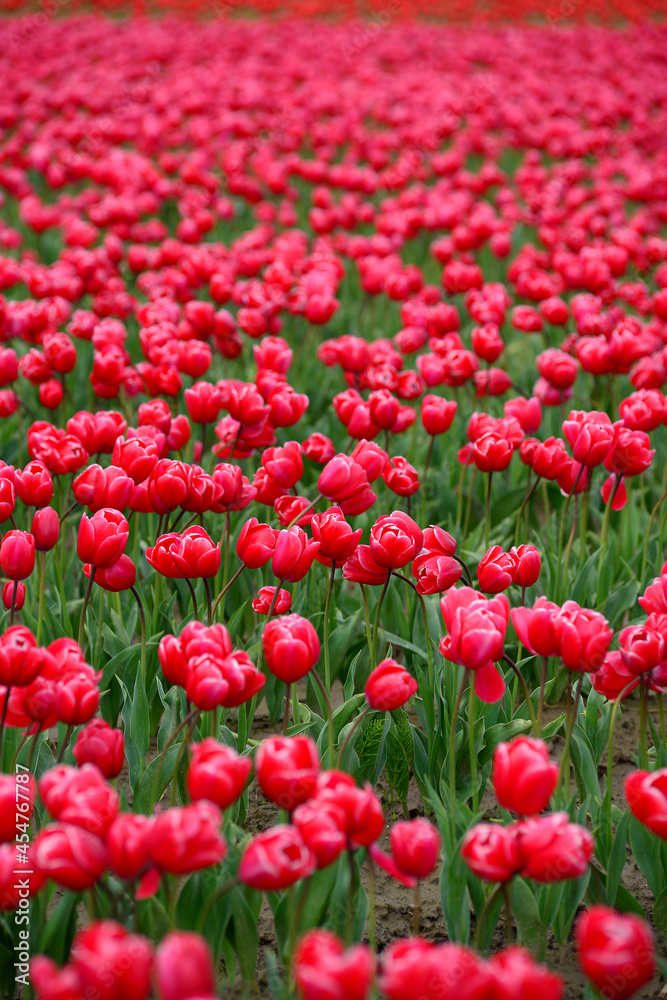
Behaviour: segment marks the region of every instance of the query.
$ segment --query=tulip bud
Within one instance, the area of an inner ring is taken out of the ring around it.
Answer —
[[[648,924],[634,913],[619,913],[607,906],[597,905],[591,907],[580,916],[575,927],[575,943],[581,968],[602,996],[614,1000],[625,1000],[636,993],[653,978],[656,971],[654,939]]]
[[[371,673],[365,686],[365,696],[370,708],[379,711],[392,711],[405,705],[416,692],[418,688],[418,683],[406,669],[390,658],[382,661]]]
[[[42,552],[50,551],[55,545],[59,537],[60,523],[59,517],[57,511],[49,505],[35,511],[32,522],[31,531],[35,539],[36,550]]]
[[[267,666],[272,673],[285,683],[291,684],[305,676],[319,659],[320,645],[316,630],[308,620],[297,614],[290,614],[269,621],[263,632],[263,645]]]
[[[5,576],[14,581],[20,581],[30,576],[34,568],[35,562],[35,539],[31,533],[14,529],[5,534],[0,545],[0,567]]]

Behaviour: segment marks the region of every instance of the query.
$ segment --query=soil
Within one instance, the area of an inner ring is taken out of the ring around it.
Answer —
[[[410,936],[413,914],[413,891],[404,887],[376,867],[375,907],[376,923],[376,946],[379,953],[396,938]],[[637,768],[635,757],[639,739],[638,714],[636,705],[628,703],[617,723],[614,742],[613,801],[623,806],[623,782],[627,774]],[[578,966],[572,940],[563,949],[551,935],[547,947],[546,964],[560,975],[566,982],[565,1000],[582,1000],[585,994],[585,979]],[[250,996],[255,1000],[270,1000],[271,996],[266,980],[265,949],[275,950],[276,945],[271,912],[266,902],[261,909],[258,923],[260,943],[257,980],[250,992],[239,987],[224,994],[232,1000],[238,1000]],[[447,935],[441,907],[439,885],[439,870],[421,884],[420,935],[435,942],[447,941]],[[654,899],[643,876],[635,864],[628,849],[628,860],[622,875],[622,883],[638,901],[650,923]],[[276,821],[277,809],[265,800],[254,783],[250,792],[249,809],[245,827],[250,832],[258,832]],[[660,997],[667,997],[667,987],[657,975],[649,985],[635,995],[638,1000],[655,1000]],[[253,737],[259,740],[275,730],[260,709],[254,721]],[[408,805],[411,816],[423,815],[423,805],[415,784],[410,790]],[[492,790],[487,789],[481,805],[482,810],[493,816],[495,803]],[[494,936],[491,951],[497,950],[506,944],[501,922]],[[392,816],[391,807],[380,786],[379,791],[389,824],[399,816]],[[562,738],[556,737],[552,744],[554,757],[558,758],[562,749]],[[600,775],[606,772],[606,753],[598,768]],[[387,837],[379,845],[388,851]],[[562,710],[553,708],[554,715]]]

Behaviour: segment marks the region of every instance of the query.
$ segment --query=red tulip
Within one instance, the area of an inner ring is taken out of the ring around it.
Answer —
[[[152,946],[148,939],[140,935],[131,933],[121,925],[110,920],[101,920],[93,923],[77,932],[71,948],[70,963],[75,969],[79,979],[82,996],[94,996],[102,1000],[146,1000],[151,994],[151,974],[153,961]]]
[[[372,671],[365,685],[365,696],[370,708],[379,711],[392,711],[406,704],[418,689],[417,681],[409,674],[407,670],[392,659],[385,659]]]
[[[157,816],[152,827],[149,846],[152,863],[163,871],[175,874],[185,874],[215,865],[223,860],[227,852],[227,845],[220,832],[222,813],[212,802],[201,800],[188,805],[169,809]]]
[[[305,676],[319,659],[320,645],[317,633],[309,621],[297,614],[290,614],[269,621],[264,630],[262,640],[267,666],[274,675],[287,684],[291,684]]]
[[[301,834],[305,843],[316,858],[318,868],[326,867],[333,863],[347,846],[346,825],[346,813],[335,802],[311,799],[296,808],[292,816],[292,821]]]
[[[522,858],[512,829],[496,823],[479,823],[471,828],[464,837],[461,849],[461,855],[468,866],[476,876],[487,881],[503,882],[511,879],[522,868]]]
[[[499,743],[493,756],[492,781],[498,802],[504,808],[524,816],[535,815],[545,809],[558,782],[559,769],[557,764],[550,760],[548,748],[544,742],[527,736],[519,736],[508,742]]]
[[[556,619],[561,610],[558,606],[544,597],[539,597],[532,608],[520,607],[511,610],[511,619],[520,641],[531,654],[546,657],[558,655],[559,651],[559,640],[556,631]]]
[[[476,575],[482,592],[495,594],[504,591],[513,583],[517,567],[516,558],[513,554],[504,552],[500,545],[494,545],[484,555],[478,566]]]
[[[120,879],[135,880],[147,869],[150,863],[150,837],[154,821],[153,817],[149,817],[139,813],[119,813],[107,831],[106,841],[109,857],[109,866]]]
[[[106,869],[108,861],[108,853],[104,841],[99,837],[78,826],[72,824],[58,823],[45,826],[37,835],[34,842],[34,852],[35,862],[43,874],[64,888],[77,892],[90,888],[94,885]]]
[[[270,737],[261,743],[256,753],[255,764],[257,779],[264,795],[283,809],[291,812],[299,805],[311,797],[314,791],[320,767],[319,755],[315,744],[307,735],[293,737]]]
[[[423,543],[423,534],[418,525],[406,514],[400,511],[395,511],[391,514],[382,516],[375,523],[371,529],[370,538],[370,550],[373,558],[379,566],[392,570],[401,568],[408,564],[421,550]]]
[[[569,670],[592,672],[600,667],[609,648],[614,633],[607,621],[601,613],[582,608],[574,601],[566,601],[553,621],[554,633],[558,647],[558,651],[565,665]]]
[[[596,411],[572,411],[567,420],[563,424],[563,433],[572,450],[574,460],[587,467],[594,467],[603,463],[617,435],[621,425],[620,421],[613,425],[607,414]]]
[[[434,436],[444,433],[450,428],[457,410],[458,405],[457,401],[451,401],[435,395],[424,395],[421,406],[421,417],[424,428],[429,435]]]
[[[580,916],[575,927],[575,943],[581,968],[586,976],[606,999],[613,1000],[625,1000],[633,995],[652,979],[656,971],[654,939],[648,924],[635,914],[625,913],[621,914],[606,906],[598,905],[591,907]]]
[[[0,843],[13,842],[17,840],[20,832],[19,828],[30,823],[34,806],[34,779],[27,773],[20,772],[16,775],[0,774]]]
[[[392,856],[398,867],[402,872],[417,879],[425,879],[433,872],[439,859],[441,842],[437,829],[427,820],[422,817],[409,821],[399,821],[393,824],[390,831],[390,841]]]
[[[259,614],[267,615],[274,599],[276,587],[272,586],[267,586],[260,589],[252,602],[253,610]],[[274,614],[281,615],[288,613],[291,607],[292,601],[291,594],[286,590],[278,588],[279,592],[274,605]]]
[[[13,581],[20,581],[30,576],[34,568],[35,562],[35,539],[31,533],[14,529],[7,532],[0,543],[0,567],[4,575]]]
[[[212,956],[208,945],[202,937],[190,931],[173,931],[166,935],[155,951],[154,978],[160,1000],[187,1000],[201,996],[214,995],[216,988],[216,980]]]
[[[191,760],[188,768],[186,781],[189,795],[193,801],[204,799],[214,802],[220,809],[226,809],[238,799],[243,791],[252,768],[252,760],[248,757],[239,755],[231,748],[208,737],[200,743],[191,745]]]
[[[116,778],[121,771],[124,763],[124,736],[122,730],[112,728],[107,722],[101,719],[94,719],[79,731],[73,753],[79,767],[87,763],[95,764],[107,779]]]
[[[319,542],[309,540],[303,529],[296,525],[291,528],[276,532],[275,547],[272,558],[272,570],[275,576],[281,581],[296,582],[302,579],[307,573],[312,565],[319,547]]]
[[[15,479],[16,491],[19,498],[26,506],[34,506],[39,508],[47,506],[52,500],[54,491],[52,475],[41,461],[36,460],[30,462],[24,469],[15,471]]]
[[[520,587],[525,588],[532,586],[537,582],[541,567],[541,557],[539,551],[535,546],[525,544],[518,547],[512,547],[510,554],[515,558],[515,566],[513,574],[513,582]]]
[[[504,594],[489,600],[471,588],[465,587],[458,590],[452,589],[446,592],[441,599],[441,609],[448,634],[440,642],[440,650],[446,658],[476,672],[475,681],[477,695],[483,700],[493,702],[500,699],[504,691],[504,681],[493,664],[504,655],[504,642],[509,616],[509,604]]]
[[[375,960],[368,946],[361,944],[346,949],[342,941],[332,932],[321,929],[313,929],[303,935],[296,947],[293,958],[293,974],[299,996],[304,1000],[366,1000],[370,993],[374,971]]]
[[[594,849],[594,842],[590,833],[583,826],[570,822],[567,813],[561,812],[525,820],[515,824],[514,833],[522,861],[521,876],[543,883],[553,883],[565,879],[578,878],[586,872]]]
[[[121,592],[134,586],[136,579],[136,568],[130,556],[123,554],[113,565],[105,569],[96,568],[94,580],[95,584],[110,592]],[[83,567],[84,575],[89,578],[93,570],[91,563],[86,563]]]
[[[119,796],[106,781],[102,772],[93,763],[85,763],[79,768],[68,765],[57,765],[44,773],[38,783],[41,798],[50,814],[62,823],[70,823],[81,827],[91,833],[104,836],[117,815],[119,806]]]
[[[667,767],[652,772],[642,771],[634,771],[626,777],[624,786],[625,796],[631,811],[636,818],[656,835],[662,839],[667,841]]]
[[[44,552],[50,551],[55,545],[59,537],[60,523],[58,512],[51,507],[47,506],[37,510],[33,516],[31,527],[31,532],[35,540],[35,544],[37,551]]]
[[[315,857],[306,845],[296,827],[288,825],[274,825],[273,827],[255,836],[246,847],[242,855],[237,874],[241,882],[255,889],[266,891],[279,891],[312,874],[316,866]]]
[[[488,967],[493,979],[490,995],[496,1000],[531,1000],[535,997],[539,997],[543,1000],[562,1000],[565,986],[564,981],[557,975],[545,967],[537,964],[530,953],[521,947],[514,945],[496,953],[492,956]]]
[[[97,568],[106,569],[117,563],[124,551],[129,535],[129,526],[127,520],[119,511],[109,508],[104,508],[93,514],[91,518],[84,514],[79,524],[77,544],[77,553],[82,562],[89,563]]]
[[[266,564],[271,558],[274,551],[278,532],[267,524],[260,524],[254,516],[246,521],[240,533],[236,547],[236,552],[238,556],[249,569],[258,568]]]

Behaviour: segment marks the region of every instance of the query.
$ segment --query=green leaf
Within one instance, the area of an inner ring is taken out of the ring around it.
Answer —
[[[135,681],[130,720],[130,737],[139,755],[144,758],[150,746],[150,721],[148,701],[141,671],[137,670]]]
[[[508,741],[519,735],[529,732],[531,728],[530,720],[516,719],[507,723],[499,723],[488,728],[485,732],[485,744],[479,754],[479,761],[482,765],[491,758],[498,745],[502,742]]]
[[[546,927],[542,924],[536,898],[527,882],[520,878],[515,878],[511,887],[511,904],[513,913],[517,926],[519,941],[531,951],[539,961],[543,960],[546,954],[547,936]]]
[[[607,869],[606,894],[606,901],[610,906],[614,906],[622,872],[626,862],[626,844],[631,816],[629,809],[624,814],[616,829],[613,845],[610,854]]]
[[[448,936],[451,941],[467,944],[469,939],[470,921],[470,902],[468,890],[468,868],[457,850],[449,861],[443,864],[439,882],[441,903],[445,920]]]
[[[667,940],[667,888],[661,892],[654,904],[652,916],[654,925],[662,938]]]
[[[251,983],[254,977],[259,943],[257,923],[257,917],[250,907],[245,893],[237,887],[229,892],[232,908],[233,934],[236,954],[244,983]]]
[[[665,876],[660,862],[659,845],[657,838],[642,824],[633,816],[630,821],[629,834],[629,841],[635,862],[647,881],[656,900],[665,888]]]
[[[570,750],[578,788],[581,798],[590,795],[598,799],[601,797],[599,779],[591,745],[586,735],[579,725],[575,725],[572,732]]]
[[[427,655],[426,650],[419,647],[405,639],[393,633],[388,632],[383,629],[382,633],[385,641],[414,653],[424,660],[427,660]]]

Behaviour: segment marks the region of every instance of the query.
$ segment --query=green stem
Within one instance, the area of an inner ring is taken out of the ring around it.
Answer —
[[[16,604],[16,600],[18,591],[18,581],[14,579],[13,583],[11,603],[9,618],[9,627],[13,626],[15,617]]]
[[[487,897],[482,910],[476,929],[474,941],[474,947],[476,951],[481,951],[482,934],[494,903],[503,892],[503,884],[499,884]]]
[[[185,581],[190,591],[193,605],[194,619],[195,621],[199,621],[199,615],[197,601],[194,588],[192,583],[189,578],[185,578]]]
[[[519,545],[519,535],[521,527],[522,516],[540,482],[541,478],[538,475],[532,487],[529,485],[524,499],[517,515],[514,540],[515,547]]]
[[[485,507],[485,548],[488,549],[489,545],[491,521],[491,502],[492,480],[493,473],[491,470],[488,474]]]
[[[283,736],[286,736],[288,731],[289,713],[289,708],[291,688],[291,683],[286,684],[283,724],[282,731]]]
[[[587,536],[588,510],[590,493],[591,481],[588,480],[584,491],[580,515],[580,560],[583,562],[587,553]]]
[[[377,641],[379,628],[380,614],[382,606],[392,573],[392,568],[387,569],[387,575],[377,604],[374,622],[372,648],[372,654],[371,665],[372,671],[377,666]]]
[[[329,583],[324,611],[323,635],[324,655],[324,666],[325,668],[324,681],[326,692],[330,693],[331,689],[330,653],[329,646],[329,628],[330,610],[335,580],[335,576],[336,568],[335,561],[332,561],[332,565],[330,570]]]
[[[130,589],[136,601],[138,608],[140,623],[141,649],[141,671],[145,691],[146,690],[147,674],[146,664],[147,656],[146,650],[147,638],[145,614],[141,597],[133,585]]]
[[[505,903],[505,913],[506,939],[505,943],[507,947],[512,944],[514,936],[514,928],[511,901],[510,882],[503,882],[502,887],[503,895]]]
[[[367,705],[361,713],[357,717],[352,725],[349,729],[338,754],[336,765],[337,770],[341,768],[344,753],[353,735],[359,727],[370,711],[370,706]]]
[[[44,608],[45,584],[45,567],[46,553],[41,551],[39,566],[39,592],[38,615],[38,621],[36,635],[36,642],[39,647],[41,638]]]
[[[172,808],[175,804],[176,798],[176,793],[178,785],[178,772],[184,753],[190,742],[194,730],[197,724],[199,717],[199,711],[197,711],[190,724],[181,743],[175,763],[172,781],[172,785],[170,797],[170,804]]]
[[[469,699],[468,722],[468,738],[472,788],[472,810],[475,815],[479,812],[479,798],[477,778],[477,765],[474,724],[475,689],[474,678],[471,671],[469,681]]]
[[[207,578],[203,578],[203,583],[206,597],[207,605],[207,623],[209,627],[213,624],[212,611],[212,599],[209,581]]]
[[[504,654],[502,658],[511,668],[514,672],[522,688],[526,705],[529,713],[534,734],[538,739],[541,735],[541,727],[536,716],[530,692],[525,679],[520,669],[508,655]]]
[[[78,643],[84,653],[85,622],[87,607],[91,596],[96,570],[96,566],[91,566],[91,569],[84,598],[79,622],[78,639]]]
[[[537,738],[540,738],[542,729],[545,691],[547,678],[548,664],[548,657],[542,657],[542,666],[538,706],[537,719],[538,727],[535,734]]]
[[[612,506],[618,489],[622,481],[622,477],[617,474],[614,486],[610,493],[606,506],[603,520],[600,541],[600,549],[598,563],[598,584],[596,601],[596,605],[599,607],[601,603],[602,593],[602,567],[608,544],[608,536]]]
[[[665,490],[658,501],[653,508],[650,516],[643,549],[642,564],[641,573],[639,579],[640,585],[645,577],[648,555],[648,548],[652,526],[659,509],[662,504],[667,497],[667,490]],[[664,469],[667,471],[667,462]]]
[[[333,768],[334,762],[334,737],[332,713],[331,703],[329,695],[325,685],[316,669],[312,667],[310,673],[318,686],[322,695],[324,701],[327,718],[329,754],[329,766]]]
[[[240,567],[232,577],[225,585],[221,591],[217,596],[211,608],[211,615],[215,617],[218,607],[229,589],[245,569],[245,564],[242,564]],[[224,602],[222,605],[222,614],[224,614]]]
[[[559,594],[560,588],[560,570],[563,548],[565,524],[567,515],[572,498],[575,493],[581,477],[584,471],[584,467],[582,464],[571,491],[568,495],[564,505],[559,528],[558,541],[558,556],[556,566],[557,567],[555,592]]]
[[[178,724],[170,735],[161,753],[153,784],[153,791],[152,798],[153,806],[157,805],[159,788],[159,784],[167,753],[178,735],[181,731],[193,718],[199,714],[199,708],[194,708],[186,715],[182,721]]]
[[[456,749],[455,745],[456,729],[456,725],[458,718],[461,704],[467,681],[467,672],[464,668],[463,675],[454,706],[450,722],[449,747],[449,776],[451,803],[451,820],[455,832],[456,826]]]
[[[459,479],[458,490],[456,523],[460,530],[462,526],[463,510],[463,497],[464,489],[463,491],[466,470],[467,466],[462,463]]]
[[[369,603],[368,596],[365,585],[360,583],[364,608],[367,644],[369,654],[369,658],[372,663],[373,653],[373,648],[370,618]]]

